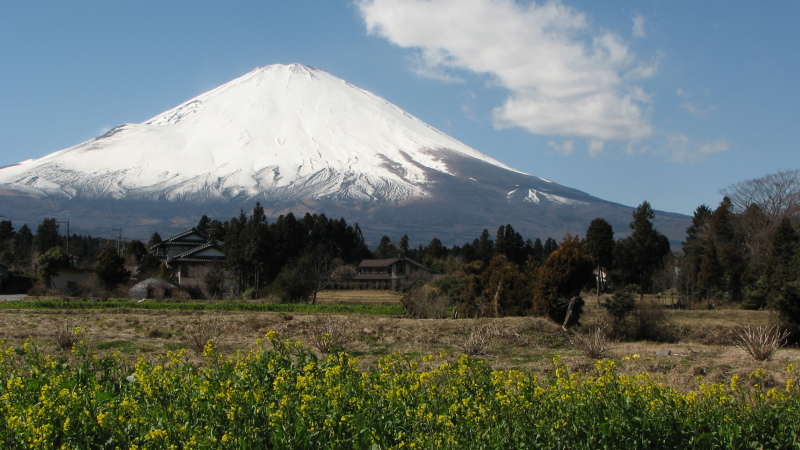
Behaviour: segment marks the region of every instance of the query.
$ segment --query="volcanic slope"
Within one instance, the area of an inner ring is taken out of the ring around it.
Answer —
[[[594,217],[606,217],[618,232],[626,232],[631,209],[516,170],[469,147],[416,118],[391,103],[326,72],[298,64],[262,67],[141,123],[120,125],[102,136],[41,158],[0,169],[0,192],[9,211],[0,214],[66,218],[88,233],[126,226],[132,235],[143,237],[154,231],[169,233],[194,224],[203,213],[223,221],[260,201],[269,214],[317,212],[359,223],[369,241],[377,241],[383,233],[395,239],[407,233],[413,241],[423,243],[435,236],[452,245],[473,239],[485,228],[494,231],[499,225],[510,223],[526,237],[559,238],[567,232],[581,235]],[[680,240],[687,224],[686,216],[658,213],[658,227],[673,240]]]

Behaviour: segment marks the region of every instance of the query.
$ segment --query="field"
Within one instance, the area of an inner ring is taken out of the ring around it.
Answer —
[[[414,444],[423,447],[497,447],[537,441],[539,446],[597,448],[585,434],[619,440],[632,433],[642,440],[628,441],[626,447],[646,448],[655,445],[750,446],[743,436],[770,448],[797,441],[799,430],[784,417],[800,405],[792,367],[800,361],[800,349],[782,348],[767,362],[757,362],[731,344],[737,326],[770,323],[770,312],[727,309],[703,310],[666,310],[666,318],[678,341],[670,343],[640,342],[611,342],[609,360],[601,363],[587,357],[557,325],[540,318],[411,320],[384,313],[399,303],[398,295],[381,291],[332,291],[319,293],[320,312],[336,305],[347,305],[360,313],[313,313],[309,308],[272,312],[231,310],[145,309],[130,307],[65,309],[0,309],[3,344],[3,392],[8,407],[3,411],[0,438],[21,448],[36,447],[31,439],[44,435],[74,444],[82,438],[103,439],[102,448],[135,448],[160,448],[201,435],[195,448],[229,442],[228,448],[242,448],[243,438],[256,432],[269,434],[271,445],[384,448]],[[74,403],[53,393],[53,401],[77,409],[42,408],[46,385],[75,393]],[[583,323],[594,323],[602,309],[592,299],[587,303]],[[61,422],[69,418],[94,423],[74,430]],[[192,401],[211,409],[191,419]],[[644,433],[644,429],[662,429],[666,440]],[[74,367],[96,375],[77,381]],[[164,387],[147,392],[145,379]],[[770,445],[759,432],[781,437]],[[252,385],[254,373],[270,386]],[[201,388],[216,392],[210,397],[196,396]],[[710,435],[692,441],[699,427]],[[682,414],[698,421],[675,424]],[[57,415],[46,420],[35,420],[36,414]],[[484,426],[484,436],[474,435],[474,427]],[[116,425],[104,427],[105,413]],[[738,420],[749,432],[727,423]],[[164,418],[175,415],[183,417],[179,423]],[[246,424],[233,417],[239,414],[248,417]],[[284,378],[290,384],[276,391]],[[529,418],[519,423],[520,410]],[[133,374],[138,382],[123,382]],[[699,416],[710,415],[705,425]],[[600,408],[592,414],[583,409]]]

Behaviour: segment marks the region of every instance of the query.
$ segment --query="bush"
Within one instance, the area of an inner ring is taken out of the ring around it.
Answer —
[[[448,297],[442,293],[439,289],[426,284],[411,289],[401,298],[401,302],[404,308],[404,317],[413,318],[444,318],[446,313],[446,308],[450,302]]]
[[[346,330],[348,325],[343,322],[326,315],[321,317],[315,317],[311,324],[309,335],[312,345],[323,354],[333,353],[337,353],[344,350],[344,345],[349,339]]]
[[[580,318],[582,315],[585,302],[582,297],[578,296],[571,298],[561,298],[557,299],[548,314],[550,318],[558,324],[568,328],[572,326],[580,324]],[[572,309],[570,312],[570,304],[572,304]],[[569,317],[567,321],[567,314],[569,314]]]
[[[789,334],[789,332],[780,328],[776,323],[770,326],[751,328],[749,325],[738,331],[734,344],[750,356],[757,361],[767,361],[774,353],[785,341]]]
[[[758,281],[746,290],[744,299],[741,305],[742,309],[749,310],[760,310],[767,306],[767,298],[766,289],[763,288],[763,282]]]
[[[197,354],[203,354],[207,346],[213,346],[213,340],[224,333],[224,323],[217,315],[212,316],[202,316],[197,320],[186,327],[182,335],[184,341],[188,346],[192,350]]]
[[[611,349],[611,341],[608,339],[607,326],[606,322],[601,321],[588,328],[587,334],[581,334],[577,333],[572,336],[570,343],[584,353],[588,358],[595,359],[602,359],[607,357]]]
[[[474,326],[467,330],[463,330],[464,339],[452,344],[461,350],[465,354],[471,356],[476,356],[485,355],[488,349],[493,343],[494,336],[498,334],[497,328],[486,325],[481,326]]]
[[[636,301],[633,293],[626,291],[614,293],[608,300],[601,303],[601,306],[606,309],[613,318],[615,322],[623,322],[629,317],[636,307]]]
[[[793,343],[800,342],[800,283],[796,282],[792,282],[785,285],[781,290],[775,302],[775,306],[782,318],[786,327],[790,333],[789,340]]]
[[[663,307],[653,300],[644,300],[637,303],[636,307],[631,314],[632,322],[632,328],[629,337],[635,340],[647,340],[663,342],[675,342],[675,337],[665,313]]]

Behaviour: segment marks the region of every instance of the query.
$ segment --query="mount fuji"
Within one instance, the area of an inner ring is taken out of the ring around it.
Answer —
[[[292,210],[296,216],[309,212],[344,218],[350,223],[358,222],[369,242],[374,243],[384,234],[396,239],[405,234],[419,244],[438,236],[445,244],[461,244],[480,235],[480,231],[508,223],[527,238],[561,238],[565,233],[582,234],[594,217],[605,217],[621,235],[627,232],[632,209],[516,170],[473,149],[425,123],[387,101],[319,69],[295,64],[262,67],[141,123],[120,125],[100,137],[40,158],[0,169],[0,213],[8,217],[55,217],[73,222],[73,229],[88,233],[108,234],[111,228],[125,228],[127,236],[146,237],[154,231],[164,234],[194,225],[202,214],[224,221],[260,202],[270,218]],[[675,243],[683,238],[687,216],[658,212],[655,225]]]

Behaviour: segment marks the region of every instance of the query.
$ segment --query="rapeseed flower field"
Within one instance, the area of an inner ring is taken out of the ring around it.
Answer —
[[[649,373],[630,375],[618,374],[616,361],[600,360],[589,373],[571,372],[555,357],[552,372],[542,376],[516,370],[493,370],[485,360],[468,357],[388,355],[370,369],[361,369],[357,359],[343,352],[320,358],[303,345],[280,339],[275,332],[268,332],[253,350],[225,356],[215,349],[213,340],[207,343],[201,362],[188,357],[185,349],[127,364],[121,355],[100,356],[79,342],[67,356],[45,354],[29,342],[18,348],[3,345],[0,349],[0,447],[11,449],[205,449],[318,448],[341,449],[438,448],[570,448],[800,448],[800,394],[791,363],[784,369],[790,374],[784,386],[766,387],[764,370],[756,370],[746,379],[735,377],[725,384],[700,382],[698,389],[684,394],[665,385]]]

